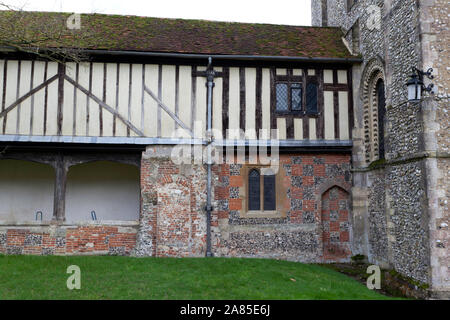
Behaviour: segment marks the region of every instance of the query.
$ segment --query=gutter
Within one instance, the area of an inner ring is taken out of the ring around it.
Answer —
[[[363,59],[358,57],[352,58],[333,58],[311,57],[283,56],[248,55],[232,55],[222,54],[224,55],[217,54],[213,55],[203,54],[177,53],[155,52],[124,51],[109,50],[82,50],[91,55],[103,55],[126,56],[158,57],[173,58],[196,59],[201,59],[210,58],[218,60],[235,60],[258,61],[290,62],[307,62],[330,63],[359,63],[363,62]]]
[[[107,56],[140,57],[151,57],[170,58],[203,60],[210,57],[216,60],[226,60],[249,61],[280,62],[292,62],[315,63],[340,63],[349,64],[362,63],[363,59],[359,57],[345,58],[334,58],[312,57],[282,56],[250,55],[206,54],[179,53],[161,52],[126,51],[122,50],[103,50],[81,49],[82,53],[86,53],[92,56]],[[0,52],[12,53],[13,52],[19,52],[15,48],[5,47],[0,47]]]

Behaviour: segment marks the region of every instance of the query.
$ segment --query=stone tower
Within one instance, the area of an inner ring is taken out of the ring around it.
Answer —
[[[353,201],[354,231],[353,251],[367,256],[370,262],[394,269],[402,274],[429,285],[433,296],[449,298],[450,294],[450,253],[449,210],[450,178],[449,87],[450,83],[449,54],[450,37],[448,28],[449,6],[447,0],[312,0],[312,26],[337,26],[342,28],[344,41],[354,55],[360,55],[364,61],[353,69],[355,125],[353,129],[354,144],[352,161],[353,175],[352,197]],[[408,102],[406,82],[414,67],[422,70],[433,69],[434,94],[425,94],[421,101],[414,103]]]

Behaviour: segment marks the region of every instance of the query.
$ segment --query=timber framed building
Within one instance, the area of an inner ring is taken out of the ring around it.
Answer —
[[[384,144],[367,124],[367,149],[363,155],[358,148],[361,138],[358,88],[362,55],[351,53],[340,27],[305,27],[103,15],[81,15],[81,30],[67,30],[56,44],[49,41],[46,48],[75,50],[84,56],[80,61],[54,61],[26,52],[4,47],[0,53],[0,254],[106,254],[183,257],[195,256],[262,257],[307,262],[349,262],[352,255],[367,253],[369,245],[363,241],[367,236],[363,214],[354,215],[352,196],[354,159],[370,162],[377,160]],[[202,151],[211,145],[226,154],[227,160],[209,165],[204,161],[179,164],[173,157],[175,149],[181,146]],[[66,19],[69,14],[25,12],[30,36],[47,19]],[[384,97],[383,73],[380,68],[380,77],[372,80],[371,95],[379,105]],[[270,156],[279,155],[276,168],[262,161],[261,152],[267,144]],[[370,123],[379,121],[379,112],[371,110],[367,116]],[[252,159],[252,145],[260,154]]]

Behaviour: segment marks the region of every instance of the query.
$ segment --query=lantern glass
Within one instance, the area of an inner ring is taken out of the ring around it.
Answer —
[[[415,82],[416,83],[412,83],[408,84],[408,100],[411,101],[417,101],[421,99],[421,87],[419,83]]]

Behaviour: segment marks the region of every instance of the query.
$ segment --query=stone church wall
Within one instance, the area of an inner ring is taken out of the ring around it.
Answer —
[[[245,171],[248,164],[223,164],[213,165],[213,210],[211,218],[211,238],[213,256],[275,258],[306,262],[341,261],[349,261],[352,254],[351,240],[352,220],[350,200],[351,178],[349,153],[328,154],[300,154],[281,154],[276,186],[277,200],[277,212],[257,214],[247,212],[246,198],[247,196]],[[142,157],[141,176],[142,209],[136,247],[134,253],[139,256],[194,257],[204,256],[206,251],[206,170],[203,164],[188,164],[176,165],[171,159],[171,147],[157,146],[149,146]]]
[[[350,9],[346,6],[353,1],[341,0],[313,0],[313,25],[324,25],[322,10],[327,10],[326,25],[342,27],[348,47],[356,54],[360,54],[365,62],[354,68],[355,96],[355,118],[353,166],[354,187],[352,192],[354,215],[360,222],[355,224],[354,237],[354,247],[359,253],[367,255],[370,261],[394,268],[398,271],[417,280],[430,284],[437,291],[449,291],[450,278],[448,257],[449,235],[448,229],[449,219],[448,201],[449,191],[449,123],[448,107],[449,69],[448,2],[443,0],[418,1],[410,0],[358,0]],[[372,60],[383,66],[384,80],[386,88],[385,143],[385,160],[368,163],[363,162],[364,142],[364,108],[365,98],[361,92],[370,76],[364,72]],[[405,84],[412,71],[412,66],[424,70],[433,67],[435,96],[427,97],[419,104],[407,103],[407,92]]]

